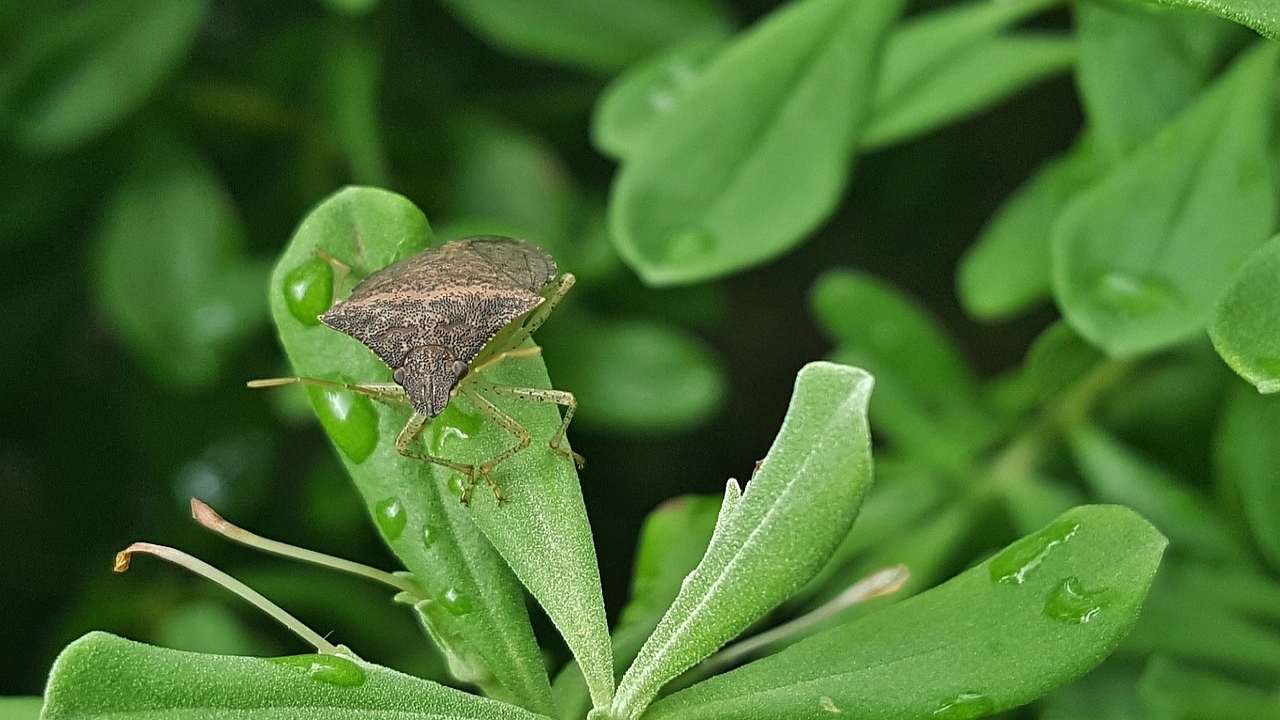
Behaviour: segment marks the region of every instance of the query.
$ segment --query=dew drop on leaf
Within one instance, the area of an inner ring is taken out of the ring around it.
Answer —
[[[670,236],[667,242],[667,250],[668,260],[677,262],[697,260],[711,253],[715,248],[716,243],[714,235],[710,232],[700,227],[675,233]]]
[[[436,539],[436,534],[429,525],[424,525],[422,532],[423,545],[428,548],[432,546]]]
[[[1079,524],[1065,520],[1059,520],[1034,534],[1022,538],[1009,546],[990,561],[989,567],[992,580],[996,582],[1022,584],[1027,578],[1049,555],[1058,546],[1070,540],[1079,528]]]
[[[451,614],[459,616],[468,614],[474,609],[471,601],[466,595],[461,593],[454,588],[450,588],[439,594],[438,599],[439,603]]]
[[[309,387],[308,391],[320,422],[330,437],[342,452],[356,463],[362,462],[371,454],[378,441],[378,417],[372,403],[368,398],[343,390]]]
[[[466,413],[459,408],[457,403],[450,403],[441,414],[430,423],[430,446],[434,455],[442,455],[446,453],[446,444],[454,445],[466,440],[478,434],[481,428],[481,421],[478,416]]]
[[[1094,286],[1093,295],[1098,303],[1117,316],[1132,318],[1148,316],[1183,307],[1182,298],[1170,283],[1157,277],[1127,272],[1110,272],[1099,277]]]
[[[334,280],[332,267],[320,257],[314,257],[292,270],[285,276],[282,289],[290,314],[302,324],[311,326],[319,324],[318,317],[328,309],[332,301]]]
[[[943,703],[931,713],[931,717],[941,720],[971,720],[983,717],[991,713],[994,709],[994,705],[988,697],[980,693],[972,692],[963,692]]]
[[[406,526],[407,518],[403,506],[398,498],[391,497],[380,501],[376,504],[374,512],[375,521],[383,536],[389,541],[394,541],[400,537]]]
[[[464,478],[462,474],[454,472],[450,474],[447,483],[447,489],[455,497],[462,498]]]
[[[1106,605],[1108,593],[1104,590],[1087,590],[1077,577],[1072,576],[1061,581],[1047,597],[1044,606],[1044,614],[1054,619],[1074,624],[1086,624],[1093,620],[1103,609]]]
[[[303,669],[314,680],[342,687],[353,687],[361,685],[365,680],[365,672],[358,664],[346,658],[334,655],[316,654],[299,655],[274,658],[270,661],[280,665]]]

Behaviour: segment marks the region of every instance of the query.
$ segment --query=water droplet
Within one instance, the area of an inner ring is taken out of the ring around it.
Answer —
[[[1068,520],[1059,520],[1038,532],[1016,541],[990,560],[989,567],[992,580],[996,582],[1022,584],[1033,571],[1047,558],[1054,548],[1068,541],[1079,528],[1079,524]]]
[[[704,229],[697,228],[672,234],[667,241],[667,255],[669,261],[686,261],[700,259],[713,251],[716,243],[714,235]]]
[[[375,506],[374,513],[375,521],[383,535],[388,541],[396,541],[404,531],[407,521],[407,517],[403,506],[397,497],[391,497],[380,501]]]
[[[361,685],[365,680],[365,672],[358,664],[351,660],[340,656],[323,654],[308,654],[271,658],[272,662],[281,665],[303,669],[314,680],[343,687],[353,687]]]
[[[1166,281],[1158,277],[1126,272],[1109,272],[1098,278],[1093,289],[1093,296],[1101,305],[1114,314],[1126,317],[1146,317],[1157,313],[1180,309],[1183,304],[1181,297],[1175,288]]]
[[[368,398],[343,390],[314,387],[308,387],[308,391],[319,420],[330,437],[343,453],[356,463],[364,461],[378,444],[378,417],[372,403]]]
[[[464,476],[460,473],[454,472],[449,475],[447,482],[447,488],[450,493],[456,497],[460,498],[463,492]]]
[[[475,415],[467,414],[458,408],[458,403],[449,403],[441,415],[430,422],[430,447],[433,454],[438,455],[446,455],[445,444],[454,445],[460,443],[474,436],[480,432],[482,425],[481,417]]]
[[[283,292],[290,314],[303,324],[311,326],[319,323],[318,316],[322,314],[330,307],[333,296],[333,271],[331,266],[320,257],[314,257],[287,273],[284,279]]]
[[[1073,576],[1065,579],[1047,596],[1044,607],[1044,613],[1051,618],[1074,624],[1088,624],[1107,606],[1109,593],[1105,590],[1088,591],[1079,579]]]
[[[430,526],[424,525],[422,532],[423,546],[428,548],[432,546],[436,539],[436,533],[432,530]]]
[[[971,720],[983,717],[993,712],[995,708],[993,702],[985,695],[973,692],[962,692],[952,699],[945,702],[932,712],[930,716],[943,720]]]
[[[449,588],[438,595],[438,602],[451,614],[460,616],[465,615],[471,612],[473,608],[471,601],[466,595],[462,594],[454,588]]]

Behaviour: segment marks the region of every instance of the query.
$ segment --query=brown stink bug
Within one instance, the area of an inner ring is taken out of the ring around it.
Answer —
[[[400,454],[448,467],[466,475],[461,501],[468,502],[479,475],[501,502],[502,492],[491,476],[492,468],[531,445],[530,432],[485,396],[495,394],[566,407],[561,426],[548,442],[552,449],[581,467],[583,458],[561,446],[577,405],[574,395],[565,391],[497,385],[482,378],[481,371],[504,360],[538,354],[541,348],[521,346],[546,319],[576,280],[571,273],[558,274],[555,260],[540,248],[512,237],[480,236],[456,240],[420,252],[373,273],[356,286],[347,298],[334,303],[319,319],[325,325],[361,341],[392,369],[394,383],[343,384],[315,378],[280,378],[250,381],[251,388],[297,383],[342,387],[380,400],[407,403],[415,410],[394,442]],[[459,394],[466,395],[469,401],[518,440],[514,446],[477,465],[466,465],[410,448],[426,426]],[[349,269],[334,258],[326,258],[343,272]]]

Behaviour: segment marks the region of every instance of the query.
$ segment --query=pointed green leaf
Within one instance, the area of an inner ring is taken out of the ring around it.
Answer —
[[[1271,0],[1153,0],[1159,4],[1211,13],[1253,29],[1263,36],[1280,41],[1280,8]]]
[[[1017,541],[987,561],[932,590],[879,611],[859,621],[830,629],[778,653],[658,701],[646,717],[656,720],[725,720],[765,718],[821,718],[833,715],[854,720],[883,720],[887,718],[977,718],[1025,704],[1087,671],[1111,653],[1135,623],[1166,543],[1158,531],[1131,510],[1115,506],[1085,506],[1069,511],[1037,533]]]
[[[1276,199],[1266,155],[1270,134],[1271,105],[1268,98],[1280,45],[1269,43],[1251,49],[1192,105],[1153,139],[1071,203],[1055,227],[1052,244],[1055,297],[1066,318],[1080,334],[1112,355],[1132,355],[1156,350],[1190,337],[1208,325],[1216,301],[1239,264],[1271,235],[1275,226]]]
[[[865,371],[829,363],[810,363],[799,372],[791,405],[775,442],[739,500],[724,506],[706,555],[681,586],[679,594],[621,681],[611,715],[619,720],[637,718],[666,683],[705,658],[784,601],[820,570],[849,529],[871,478],[871,460],[866,411],[873,380]]]
[[[1212,17],[1151,6],[1118,4],[1111,0],[1085,0],[1074,5],[1080,53],[1076,78],[1093,136],[1106,157],[1116,161],[1142,145],[1193,102],[1210,77],[1220,54],[1222,41],[1233,35],[1234,26]]]
[[[961,259],[957,276],[957,288],[960,301],[970,315],[983,320],[1000,320],[1016,315],[1051,294],[1050,238],[1055,221],[1073,198],[1101,175],[1105,166],[1088,140],[1082,139],[1068,152],[1047,162],[1005,201]]]
[[[103,633],[90,633],[68,646],[55,662],[46,693],[44,720],[163,718],[171,720],[289,720],[322,717],[329,720],[536,720],[541,717],[502,702],[485,699],[362,661],[331,655],[308,655],[279,658],[261,658],[199,654],[150,646]]]
[[[0,123],[8,128],[14,142],[36,152],[56,152],[71,149],[105,132],[143,104],[159,84],[183,62],[203,24],[208,10],[207,0],[101,0],[91,3],[72,3],[66,10],[41,18],[25,33],[0,74]]]
[[[1037,32],[1019,32],[986,38],[958,52],[936,71],[916,79],[908,90],[879,85],[875,110],[862,142],[863,149],[878,148],[910,139],[974,114],[1018,93],[1025,88],[1069,69],[1076,59],[1075,42],[1067,35]],[[904,33],[895,33],[886,52],[886,65],[900,53],[894,42]]]
[[[1257,546],[1276,569],[1280,570],[1280,397],[1260,395],[1242,387],[1233,391],[1221,418],[1215,444],[1216,470],[1220,481],[1230,486],[1239,498],[1245,520]]]
[[[654,127],[650,139],[627,161],[611,189],[610,227],[620,254],[649,284],[690,283],[731,273],[772,259],[793,247],[835,208],[848,177],[850,159],[869,110],[880,40],[903,6],[903,0],[803,0],[775,11],[724,49],[688,89],[679,105]]]
[[[726,15],[715,0],[646,0],[642,2],[602,3],[595,0],[446,0],[446,5],[479,35],[497,47],[516,54],[602,73],[613,72],[702,30],[727,27]]]
[[[1214,346],[1230,367],[1256,387],[1260,393],[1280,393],[1280,235],[1252,255],[1236,274],[1226,292],[1219,302],[1213,323],[1209,329]]]
[[[258,329],[267,316],[260,289],[267,273],[266,266],[245,259],[243,229],[232,200],[207,164],[189,148],[163,137],[156,137],[134,162],[130,172],[119,182],[102,217],[97,262],[98,302],[131,351],[143,361],[163,383],[179,387],[201,387],[215,382],[237,340]]]
[[[1230,561],[1238,557],[1240,550],[1228,529],[1218,516],[1211,511],[1209,501],[1150,463],[1120,443],[1094,428],[1084,427],[1071,434],[1070,445],[1076,462],[1095,496],[1109,502],[1123,503],[1141,511],[1169,536],[1177,552]]]
[[[311,390],[313,406],[385,540],[423,591],[422,596],[398,598],[414,606],[424,626],[449,659],[451,671],[461,680],[479,685],[489,694],[540,712],[551,712],[550,690],[538,645],[531,631],[523,593],[513,573],[446,486],[447,476],[426,463],[400,456],[392,442],[410,414],[404,407],[382,405],[349,393]],[[280,339],[295,371],[300,375],[356,382],[390,382],[390,369],[358,341],[319,325],[315,317],[327,309],[334,294],[341,296],[368,273],[427,247],[433,237],[425,217],[411,202],[393,193],[369,188],[348,188],[327,199],[304,219],[278,263],[270,283],[270,302]],[[352,275],[336,288],[334,271],[316,251],[321,251],[353,267]],[[490,448],[497,440],[489,436],[483,442]],[[455,410],[439,419],[461,417]],[[447,451],[465,442],[455,440]]]

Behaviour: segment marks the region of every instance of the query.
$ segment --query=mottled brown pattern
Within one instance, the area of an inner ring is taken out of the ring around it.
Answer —
[[[542,249],[512,237],[482,236],[455,240],[406,258],[369,276],[320,318],[323,323],[362,342],[393,369],[395,381],[404,387],[414,408],[430,417],[438,416],[449,402],[450,391],[465,374],[471,362],[504,327],[528,314],[545,300],[541,293],[557,272],[555,261]]]

